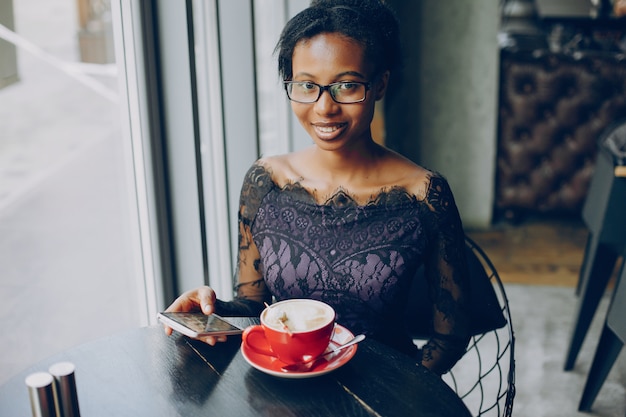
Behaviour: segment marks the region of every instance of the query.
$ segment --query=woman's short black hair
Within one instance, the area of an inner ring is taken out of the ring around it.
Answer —
[[[310,6],[289,20],[283,30],[275,50],[278,54],[278,71],[283,80],[292,80],[292,59],[295,47],[300,41],[312,38],[322,33],[338,33],[355,41],[364,47],[366,59],[374,63],[377,75],[387,70],[393,72],[400,66],[400,44],[398,22],[394,13],[382,0],[312,0]]]

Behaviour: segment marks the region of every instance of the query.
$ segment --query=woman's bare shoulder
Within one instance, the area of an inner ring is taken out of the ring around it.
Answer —
[[[297,181],[302,176],[296,168],[299,152],[293,152],[289,153],[262,157],[256,163],[264,167],[270,174],[273,181],[277,184],[281,186]]]
[[[418,164],[399,154],[392,152],[388,165],[388,171],[390,175],[390,182],[399,188],[403,188],[408,192],[421,200],[426,198],[432,177],[436,174],[432,171]]]

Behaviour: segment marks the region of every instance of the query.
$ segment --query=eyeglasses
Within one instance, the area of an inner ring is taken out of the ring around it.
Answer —
[[[362,102],[366,99],[366,93],[370,88],[370,83],[352,81],[338,82],[323,86],[309,81],[283,81],[287,95],[290,100],[300,103],[310,104],[318,101],[324,91],[328,91],[331,97],[336,103],[347,104]]]

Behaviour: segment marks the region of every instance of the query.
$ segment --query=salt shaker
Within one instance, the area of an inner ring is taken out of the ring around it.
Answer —
[[[54,379],[52,375],[46,372],[37,372],[29,375],[25,380],[28,389],[32,412],[33,417],[59,417],[57,412]]]

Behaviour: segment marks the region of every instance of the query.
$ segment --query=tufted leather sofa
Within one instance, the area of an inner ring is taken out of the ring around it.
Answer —
[[[532,213],[561,213],[580,214],[593,172],[598,140],[602,131],[613,122],[626,116],[626,56],[620,53],[599,51],[551,52],[547,49],[523,50],[502,48],[501,63],[496,191],[496,214],[511,219]]]

